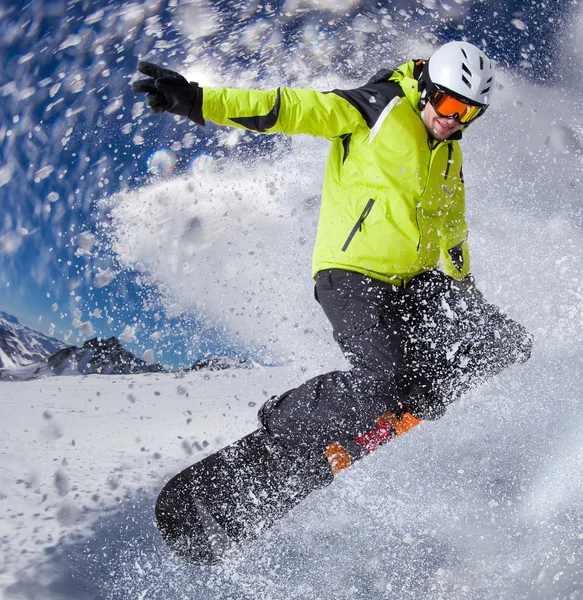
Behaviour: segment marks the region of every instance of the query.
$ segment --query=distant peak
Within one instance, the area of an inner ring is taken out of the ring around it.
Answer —
[[[111,348],[122,347],[118,339],[114,336],[105,339],[97,337],[86,341],[83,344],[83,348],[100,348],[102,349],[107,348]]]
[[[15,316],[9,314],[3,311],[0,311],[0,318],[2,318],[7,321],[18,325],[20,324],[18,320]]]

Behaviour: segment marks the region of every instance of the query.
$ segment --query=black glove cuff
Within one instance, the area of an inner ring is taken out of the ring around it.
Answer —
[[[206,123],[202,113],[203,99],[203,90],[201,87],[197,87],[197,92],[196,97],[190,110],[188,116],[189,119],[198,125],[205,126]]]

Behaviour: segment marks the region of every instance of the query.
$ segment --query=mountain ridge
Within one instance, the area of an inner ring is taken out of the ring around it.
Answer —
[[[144,360],[136,357],[132,352],[124,348],[117,337],[103,338],[95,337],[84,342],[81,347],[70,345],[27,326],[20,324],[17,318],[0,310],[0,380],[22,381],[52,376],[109,375],[148,373],[166,373],[173,372],[156,363],[151,364]],[[193,365],[178,371],[215,371],[234,368],[251,368],[253,363],[244,358],[221,356],[196,360]]]
[[[0,368],[18,368],[36,361],[41,360],[67,346],[65,342],[20,323],[16,317],[0,310]]]

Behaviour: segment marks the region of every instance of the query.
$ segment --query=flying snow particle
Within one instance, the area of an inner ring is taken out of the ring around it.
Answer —
[[[51,165],[46,165],[48,166],[43,167],[36,172],[35,175],[34,179],[35,183],[37,183],[51,175],[55,168]]]
[[[80,249],[85,252],[90,253],[95,243],[95,235],[89,232],[85,231],[81,233],[76,237],[76,242]]]
[[[79,332],[81,333],[86,337],[90,337],[94,335],[94,329],[92,324],[89,320],[85,322],[81,322],[78,328]]]
[[[94,287],[101,288],[107,286],[115,278],[115,274],[108,270],[103,270],[96,274],[94,278]]]
[[[76,508],[71,503],[66,503],[59,507],[54,516],[61,525],[69,526],[73,524],[77,518],[78,512]]]
[[[82,42],[82,40],[81,36],[72,34],[67,37],[61,44],[58,50],[62,50],[70,47],[77,46]]]
[[[0,168],[0,187],[5,185],[12,179],[14,168],[10,165],[5,165]]]
[[[123,105],[123,100],[120,96],[113,101],[105,107],[104,112],[106,115],[110,115],[119,110]]]
[[[67,475],[63,470],[59,469],[55,474],[54,479],[55,486],[58,492],[59,496],[63,497],[67,495],[71,488],[69,477]]]
[[[35,95],[36,91],[37,91],[36,88],[31,86],[18,91],[18,93],[14,95],[16,96],[17,101],[22,101],[27,99]]]
[[[54,420],[49,420],[46,424],[39,432],[39,438],[43,441],[53,441],[61,438],[64,434],[61,428]]]
[[[194,144],[196,140],[195,141],[195,137],[192,133],[188,133],[183,137],[182,142],[183,147],[187,148],[191,148]]]
[[[582,146],[575,132],[568,126],[564,124],[553,124],[550,129],[549,135],[547,139],[547,142],[550,147],[557,152],[565,154],[570,153],[581,153],[582,149]]]
[[[127,325],[126,324],[124,331],[119,335],[119,339],[124,342],[129,343],[130,343],[136,340],[135,329],[136,328],[131,326]]]
[[[142,357],[143,360],[149,364],[153,364],[155,359],[155,357],[153,349],[149,349],[144,352],[144,353]]]
[[[516,18],[511,21],[512,25],[519,30],[523,31],[527,29],[527,26],[525,22],[517,18]]]
[[[84,79],[80,75],[76,75],[70,82],[68,87],[71,93],[80,93],[85,87],[86,83]]]
[[[119,486],[121,482],[122,475],[120,474],[114,474],[116,475],[112,475],[107,478],[107,483],[109,487],[113,490],[116,490]]]
[[[192,41],[207,37],[219,31],[221,26],[221,19],[218,12],[211,4],[208,0],[200,0],[196,2],[181,3],[177,21],[180,25],[183,33],[186,37]]]
[[[59,193],[52,191],[47,196],[47,200],[52,203],[56,202],[60,197]]]
[[[61,86],[61,83],[55,83],[49,90],[49,97],[52,98],[57,94]]]
[[[321,2],[321,0],[287,0],[285,3],[283,8],[284,14],[295,12],[302,12],[308,9],[319,10],[325,10],[332,13],[343,13],[348,11],[359,3],[359,0],[328,0],[325,2]]]
[[[192,448],[188,441],[187,440],[183,440],[181,443],[181,446],[184,451],[187,455],[191,455],[193,452]]]
[[[105,14],[103,9],[100,9],[88,16],[85,20],[85,24],[90,25],[97,23],[103,19],[104,14]]]
[[[166,313],[169,318],[176,318],[183,314],[184,313],[184,309],[181,305],[177,303],[173,303],[166,309]]]
[[[8,255],[12,255],[18,250],[22,243],[22,236],[21,236],[14,232],[8,232],[0,237],[0,254]]]
[[[195,243],[200,240],[200,239],[203,234],[203,229],[201,219],[198,217],[193,217],[186,220],[182,236],[184,240],[193,243]]]
[[[29,52],[18,59],[18,64],[24,64],[28,62],[36,56],[33,52]]]
[[[145,103],[143,102],[137,102],[133,104],[131,113],[132,115],[132,119],[135,119],[139,117],[144,113],[145,107]]]

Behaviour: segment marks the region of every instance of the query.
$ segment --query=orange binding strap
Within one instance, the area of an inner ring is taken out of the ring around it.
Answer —
[[[358,444],[364,447],[368,454],[377,449],[379,445],[410,430],[421,422],[421,421],[409,413],[405,413],[400,419],[391,412],[387,412],[376,420],[377,428],[362,434],[355,439]],[[335,475],[352,465],[352,459],[343,446],[338,442],[333,442],[326,448],[326,456],[330,465],[331,471]]]
[[[380,422],[389,424],[395,432],[394,437],[397,437],[408,431],[420,423],[421,421],[409,413],[404,413],[400,419],[392,413],[388,412],[377,419],[377,424],[380,425]]]
[[[342,445],[338,442],[333,442],[326,448],[326,456],[329,462],[331,470],[334,475],[350,466],[353,461]]]

